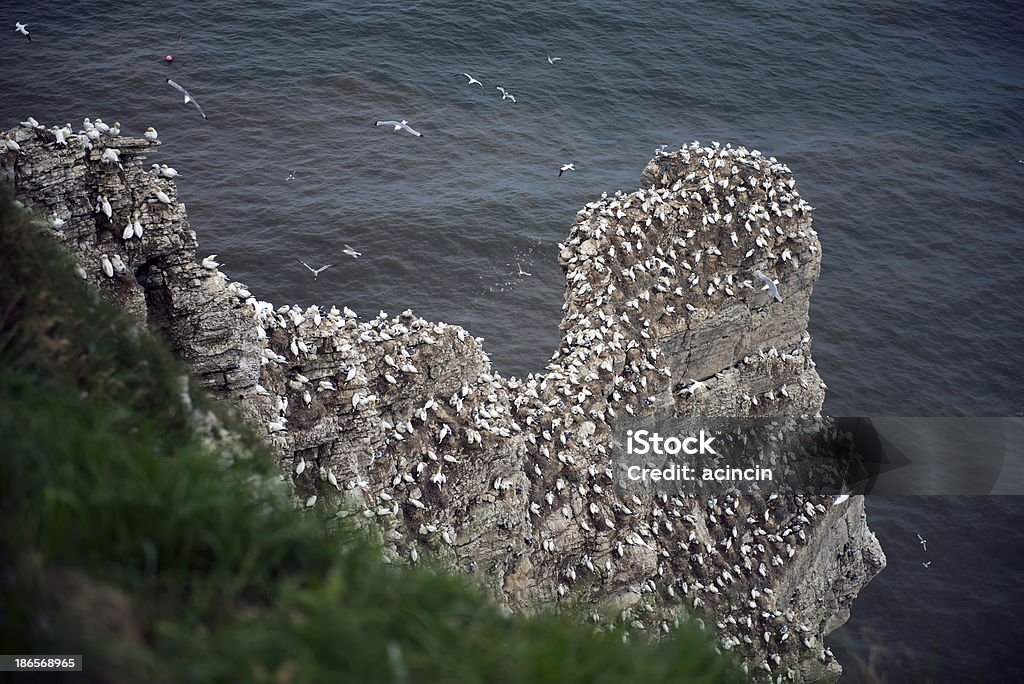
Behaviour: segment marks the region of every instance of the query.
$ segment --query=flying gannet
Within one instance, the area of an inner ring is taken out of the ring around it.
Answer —
[[[560,167],[559,176],[560,178],[564,172],[569,171],[575,171],[574,163],[567,163]]]
[[[27,29],[27,24],[19,23],[21,22],[16,22],[15,31],[20,33],[26,37],[30,43],[31,41],[31,37],[29,32]]]
[[[519,262],[517,260],[518,275],[523,276],[531,276],[532,274],[528,272],[523,271]]]
[[[398,121],[390,120],[385,121],[376,121],[374,126],[392,126],[394,131],[397,132],[401,130],[404,130],[413,135],[418,137],[422,137],[422,134],[409,126],[407,120]]]
[[[495,88],[502,93],[502,100],[510,99],[514,104],[516,102],[516,98],[504,88],[499,86]]]
[[[357,251],[347,244],[344,245],[343,253],[350,256],[354,258],[359,258],[362,253]]]
[[[474,84],[480,85],[482,88],[482,83],[478,80],[469,75],[468,73],[462,72],[461,76],[462,75],[468,78],[468,85]]]
[[[547,59],[548,63],[553,65],[553,64],[558,61],[562,61],[562,58],[558,57],[552,57],[548,54]]]
[[[309,270],[313,275],[313,279],[317,280],[319,274],[325,270],[334,265],[332,264],[328,264],[319,268],[315,269],[307,264],[307,263],[299,259],[296,259],[299,263]]]
[[[197,110],[201,114],[204,119],[208,118],[203,111],[200,105],[190,93],[183,87],[171,79],[166,79],[167,84],[182,93],[184,97],[184,103],[187,104],[191,103]]]
[[[765,284],[762,290],[769,290],[771,295],[776,301],[781,302],[783,301],[778,289],[775,281],[764,274],[760,269],[755,270],[755,274],[760,281]]]

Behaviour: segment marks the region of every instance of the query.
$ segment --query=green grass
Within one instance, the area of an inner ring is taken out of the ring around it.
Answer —
[[[192,389],[193,400],[216,411],[222,424],[241,437],[241,445],[201,439],[180,397],[183,370],[162,344],[86,290],[61,252],[44,239],[5,195],[0,198],[0,638],[5,653],[85,653],[86,681],[121,682],[578,682],[715,682],[744,680],[729,660],[713,653],[707,635],[686,626],[669,642],[623,641],[619,632],[600,632],[565,615],[506,617],[465,579],[426,567],[388,566],[373,543],[343,522],[294,508],[267,453],[246,428]]]

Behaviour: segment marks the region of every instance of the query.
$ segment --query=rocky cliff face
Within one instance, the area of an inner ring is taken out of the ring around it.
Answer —
[[[815,415],[825,396],[809,352],[808,301],[820,268],[819,240],[787,166],[745,148],[693,146],[652,159],[636,192],[602,197],[579,211],[559,255],[567,279],[560,343],[545,368],[521,381],[495,374],[479,340],[459,327],[422,320],[409,311],[364,321],[348,310],[268,304],[210,264],[196,263],[196,239],[172,182],[141,162],[155,149],[145,140],[103,137],[89,148],[76,136],[61,146],[49,131],[24,127],[9,132],[22,148],[2,158],[19,198],[74,257],[86,283],[164,335],[206,388],[260,425],[303,503],[336,506],[340,497],[378,525],[390,554],[414,563],[428,553],[480,578],[505,605],[519,610],[566,601],[590,604],[595,622],[623,621],[633,630],[667,634],[686,611],[700,616],[759,676],[806,679],[838,674],[839,666],[823,646],[823,636],[846,620],[852,599],[886,561],[867,525],[861,496],[835,506],[831,497],[765,496],[734,490],[722,497],[692,499],[627,493],[617,487],[610,440],[616,426],[666,408],[691,416]],[[777,282],[783,301],[776,301],[754,273],[758,269]]]

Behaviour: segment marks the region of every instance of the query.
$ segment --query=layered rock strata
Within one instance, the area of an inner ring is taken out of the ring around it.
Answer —
[[[20,200],[74,257],[84,282],[162,334],[209,392],[231,403],[264,431],[286,478],[305,504],[338,506],[338,499],[378,525],[390,554],[413,563],[428,553],[478,577],[500,602],[517,610],[567,602],[591,604],[595,623],[622,622],[633,631],[666,634],[688,614],[697,614],[759,676],[811,681],[841,671],[822,640],[845,620],[853,598],[886,561],[866,523],[862,496],[834,505],[832,498],[734,491],[719,497],[688,498],[628,493],[617,487],[610,438],[623,421],[637,421],[660,409],[693,416],[794,416],[818,414],[825,396],[806,333],[809,298],[820,268],[820,244],[788,166],[743,147],[693,145],[652,159],[636,192],[602,196],[579,211],[558,257],[567,277],[560,343],[546,368],[521,380],[495,373],[479,340],[460,327],[426,321],[409,311],[366,319],[347,309],[271,305],[209,263],[196,263],[196,239],[172,180],[142,162],[157,149],[145,140],[104,136],[94,143],[74,135],[62,146],[51,131],[23,127],[9,131],[21,151],[7,153],[2,162]],[[778,283],[781,303],[762,288],[757,269]]]

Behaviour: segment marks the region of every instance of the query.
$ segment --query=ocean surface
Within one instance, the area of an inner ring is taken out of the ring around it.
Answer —
[[[520,376],[542,368],[555,345],[564,283],[555,256],[578,208],[605,192],[634,189],[656,146],[713,140],[755,147],[788,163],[813,213],[823,246],[823,266],[810,311],[814,358],[829,387],[826,412],[836,415],[1020,415],[1024,410],[1024,211],[1024,4],[1009,2],[652,2],[602,0],[574,3],[495,0],[487,3],[397,2],[133,3],[0,2],[0,129],[32,116],[48,124],[99,117],[135,136],[154,125],[164,143],[150,159],[179,169],[178,187],[205,254],[217,254],[223,271],[274,303],[346,304],[366,316],[411,308],[426,318],[458,323],[483,339],[498,372]],[[1017,569],[1024,552],[1021,498],[878,498],[869,499],[869,516],[891,563],[854,604],[852,620],[830,640],[853,680],[1022,680],[1022,591]],[[192,91],[210,118],[205,122],[164,83],[170,76]],[[373,127],[376,119],[408,119],[422,139]],[[296,259],[333,266],[314,281]],[[29,24],[32,43],[12,31],[15,20]],[[924,569],[917,531],[931,540]],[[364,254],[358,261],[340,253],[346,243]],[[503,101],[495,87],[504,86],[518,101]],[[578,169],[558,177],[559,166],[569,161]],[[461,71],[483,82],[469,86]]]

